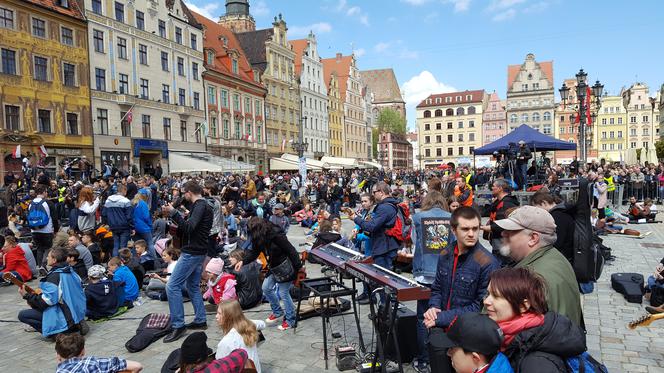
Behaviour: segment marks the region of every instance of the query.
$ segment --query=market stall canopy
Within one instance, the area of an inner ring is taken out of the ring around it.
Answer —
[[[297,162],[282,158],[270,158],[270,167],[269,167],[271,171],[295,171],[299,170],[299,165]]]
[[[495,141],[484,146],[474,150],[474,155],[490,155],[496,151],[507,150],[511,142],[517,144],[521,140],[525,141],[531,150],[543,151],[562,150],[575,150],[577,146],[576,143],[572,143],[556,139],[554,137],[543,134],[527,125],[523,124],[510,133]]]
[[[170,152],[169,157],[169,173],[215,172],[242,172],[255,171],[256,167],[250,164],[216,156],[210,154],[204,153]]]
[[[359,163],[366,166],[368,168],[372,168],[381,169],[384,167],[380,164],[375,162],[369,161],[360,161]]]
[[[310,158],[306,158],[307,170],[320,170],[324,168],[328,169],[329,165],[324,162],[320,161]],[[294,162],[299,165],[299,156],[292,154],[284,153],[280,158],[292,162]]]
[[[359,168],[360,166],[357,159],[352,158],[333,157],[325,156],[321,158],[321,161],[328,164],[330,169],[336,169],[340,168],[345,169],[350,169]]]

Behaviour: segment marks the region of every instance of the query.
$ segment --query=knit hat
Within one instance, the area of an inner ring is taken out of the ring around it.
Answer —
[[[192,364],[201,362],[214,352],[206,345],[207,335],[203,332],[196,332],[186,337],[181,347],[180,356],[181,363]]]
[[[224,264],[224,263],[223,259],[219,258],[212,258],[208,263],[206,267],[206,271],[207,271],[214,274],[219,275],[223,272]]]
[[[89,278],[100,279],[104,277],[106,272],[105,268],[103,266],[99,265],[92,265],[88,270],[88,276]]]

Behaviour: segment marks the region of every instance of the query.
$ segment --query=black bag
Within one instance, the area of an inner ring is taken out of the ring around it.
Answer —
[[[658,307],[664,304],[664,287],[661,287],[657,285],[656,285],[651,288],[650,304],[654,307]]]
[[[155,341],[169,333],[172,327],[170,320],[168,322],[166,326],[162,328],[148,328],[147,325],[153,314],[152,313],[145,316],[141,321],[135,335],[130,340],[126,342],[125,346],[129,352],[135,353],[141,351]]]
[[[611,285],[614,290],[624,295],[626,300],[631,303],[642,303],[643,296],[645,292],[644,285],[644,278],[641,274],[635,273],[615,273],[611,275]]]
[[[286,258],[283,262],[276,266],[270,268],[270,273],[274,276],[276,283],[282,283],[291,281],[294,277],[295,271],[294,267],[290,259]]]
[[[590,199],[592,186],[586,179],[582,178],[579,181],[579,191],[576,205],[574,243],[574,254],[573,267],[578,283],[584,283],[597,281],[601,275],[604,264],[604,258],[600,249],[601,242],[594,240],[595,235],[590,220]]]

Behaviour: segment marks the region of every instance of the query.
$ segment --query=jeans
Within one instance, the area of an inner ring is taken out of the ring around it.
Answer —
[[[527,185],[527,171],[528,165],[525,163],[521,165],[519,165],[520,175],[521,184],[520,187],[524,190],[526,189]]]
[[[292,282],[277,283],[275,280],[273,275],[269,275],[263,282],[262,287],[263,294],[270,304],[272,310],[272,314],[277,317],[284,315],[284,308],[285,310],[285,320],[290,327],[294,327],[297,321],[295,309],[295,306],[290,294],[290,289],[293,285]],[[280,304],[279,299],[283,300],[284,306],[283,310]],[[277,289],[275,290],[275,284]]]
[[[41,233],[35,232],[32,234],[34,257],[35,255],[36,264],[39,266],[46,266],[46,256],[52,245],[54,234],[52,233]]]
[[[659,189],[658,199],[660,200],[664,200],[664,186],[660,186]]]
[[[120,232],[113,231],[113,239],[114,243],[113,252],[113,257],[117,257],[118,255],[118,251],[122,248],[126,248],[130,237],[130,232],[128,231],[118,231]]]
[[[42,318],[43,314],[39,311],[34,309],[26,309],[20,311],[18,315],[18,320],[23,323],[27,324],[35,329],[39,332],[42,332]]]
[[[392,270],[393,266],[393,262],[397,255],[397,250],[393,250],[384,254],[373,256],[373,260],[374,264],[389,270]]]
[[[425,363],[429,364],[429,355],[427,346],[429,342],[429,332],[423,322],[424,318],[424,314],[429,308],[429,300],[417,300],[417,342],[418,352],[417,359],[419,364]]]
[[[205,255],[194,255],[187,253],[183,253],[180,257],[166,286],[171,320],[173,328],[179,328],[184,327],[184,307],[182,297],[182,289],[185,288],[188,292],[194,308],[195,317],[193,322],[198,323],[206,322],[206,316],[204,303],[199,285],[201,277]]]
[[[340,209],[342,204],[340,200],[335,200],[330,203],[330,214],[333,215],[339,215]]]
[[[136,232],[133,238],[134,242],[135,241],[139,239],[145,240],[147,244],[147,250],[148,254],[153,260],[157,260],[157,257],[152,237],[152,233],[153,232],[150,231],[146,232]]]

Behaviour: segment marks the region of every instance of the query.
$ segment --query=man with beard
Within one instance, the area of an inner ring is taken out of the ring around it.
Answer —
[[[503,266],[508,265],[511,260],[507,257],[501,255],[499,250],[502,245],[502,230],[499,226],[495,224],[495,221],[506,218],[508,210],[519,206],[519,201],[511,193],[511,189],[507,181],[503,179],[497,179],[493,182],[491,191],[494,198],[491,204],[486,210],[490,219],[487,224],[481,227],[482,230],[490,241],[493,255],[500,260]]]

